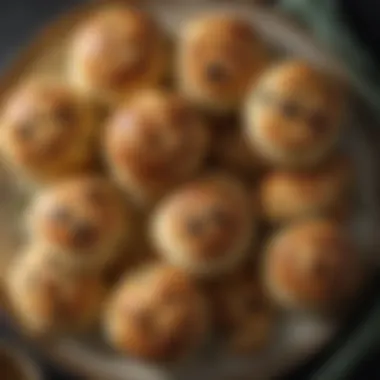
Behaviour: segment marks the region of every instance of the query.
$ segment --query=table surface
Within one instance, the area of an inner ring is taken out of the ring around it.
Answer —
[[[0,70],[4,71],[11,63],[17,52],[22,47],[48,22],[65,10],[73,6],[83,3],[85,0],[4,0],[0,7]],[[362,0],[359,2],[355,0],[347,0],[347,19],[354,23],[354,29],[359,28],[359,36],[368,43],[368,48],[374,47],[374,55],[378,55],[380,51],[375,51],[380,45],[374,42],[379,41],[380,37],[378,25],[380,20],[380,12],[374,12],[374,7],[380,8],[380,4],[375,0]],[[355,370],[349,378],[353,380],[360,379],[372,380],[380,379],[380,366],[379,362],[380,352],[380,347],[368,354],[363,362]],[[43,366],[45,370],[47,380],[76,380],[76,378],[63,373],[54,368],[44,362]],[[292,374],[287,380],[306,379],[305,374],[313,363],[307,363],[305,367],[300,369],[296,375]],[[0,338],[7,338],[11,340],[15,338],[9,331],[5,331],[0,327]],[[363,7],[358,7],[360,3]],[[370,31],[376,30],[376,33]]]

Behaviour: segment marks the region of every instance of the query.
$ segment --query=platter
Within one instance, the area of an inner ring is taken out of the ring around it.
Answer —
[[[81,373],[97,379],[118,380],[205,379],[268,379],[278,375],[298,364],[317,351],[333,337],[339,327],[337,322],[304,314],[287,312],[282,315],[280,323],[269,347],[255,356],[236,359],[221,352],[215,342],[208,342],[196,356],[179,367],[156,367],[117,355],[104,344],[99,334],[72,338],[68,337],[53,341],[33,343],[54,360]],[[153,1],[138,1],[139,5],[156,16],[173,35],[184,20],[202,13],[228,11],[250,21],[273,51],[273,55],[303,58],[322,67],[344,81],[349,82],[349,76],[344,67],[303,33],[274,12],[253,5],[248,2],[192,1]],[[378,174],[373,126],[352,88],[352,106],[347,117],[348,131],[341,144],[352,157],[357,175],[355,209],[347,227],[353,236],[365,261],[373,268],[379,265],[380,258],[378,254],[379,242],[376,232],[380,228],[379,217],[379,202],[377,198]],[[101,4],[94,2],[64,16],[45,29],[40,38],[35,41],[5,75],[0,88],[2,98],[21,79],[36,73],[64,77],[65,73],[63,66],[68,31],[94,8]],[[0,181],[0,224],[0,237],[2,253],[1,268],[6,268],[8,261],[13,259],[22,235],[20,217],[20,211],[29,197],[8,173],[2,169]]]

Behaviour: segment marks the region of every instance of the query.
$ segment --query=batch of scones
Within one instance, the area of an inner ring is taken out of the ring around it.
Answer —
[[[338,315],[361,287],[361,264],[343,226],[350,212],[353,176],[348,158],[339,148],[339,138],[343,132],[344,100],[340,84],[316,67],[298,59],[274,60],[250,23],[233,15],[225,14],[206,15],[185,22],[175,41],[154,18],[140,10],[119,6],[99,9],[82,22],[72,33],[67,53],[67,78],[61,82],[39,77],[19,83],[2,108],[0,146],[4,164],[27,186],[33,186],[33,196],[25,211],[25,245],[9,270],[6,285],[12,311],[26,332],[40,336],[79,331],[100,325],[107,342],[118,351],[151,361],[173,361],[187,356],[216,332],[224,337],[224,348],[236,354],[248,353],[263,349],[273,337],[281,309],[301,310]],[[102,103],[109,113],[103,123],[98,123],[95,110]]]

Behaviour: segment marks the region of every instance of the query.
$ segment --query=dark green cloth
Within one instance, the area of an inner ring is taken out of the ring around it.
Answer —
[[[329,359],[318,371],[311,375],[310,380],[344,380],[348,379],[352,370],[354,370],[370,351],[379,347],[380,343],[380,298],[367,317],[361,323],[350,335],[347,340],[337,352],[333,355]]]

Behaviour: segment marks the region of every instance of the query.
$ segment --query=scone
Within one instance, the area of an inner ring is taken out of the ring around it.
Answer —
[[[105,289],[98,276],[88,275],[75,275],[62,272],[59,267],[55,266],[45,255],[40,255],[38,247],[32,245],[15,261],[9,271],[7,279],[7,293],[12,310],[17,320],[27,333],[34,335],[47,335],[66,332],[74,332],[91,327],[97,320],[105,294]]]
[[[201,344],[207,332],[208,324],[208,315],[204,299],[194,285],[184,273],[172,267],[161,264],[153,264],[130,274],[123,280],[110,299],[104,321],[106,337],[112,346],[121,351],[150,361],[175,361],[183,359]]]
[[[36,79],[22,83],[10,93],[1,112],[0,121],[1,128],[0,137],[0,147],[4,160],[14,172],[29,181],[40,183],[51,182],[81,171],[88,167],[93,159],[94,137],[94,123],[92,111],[87,101],[77,94],[73,89],[62,83],[46,78]]]
[[[95,177],[81,177],[59,183],[38,194],[26,212],[27,226],[31,238],[51,247],[51,254],[64,264],[81,269],[100,269],[115,257],[119,247],[132,234],[133,214],[130,207],[126,204],[119,191],[114,185],[106,179]]]
[[[152,218],[151,232],[153,244],[161,256],[170,263],[179,267],[192,274],[199,276],[219,275],[232,269],[239,264],[247,253],[248,248],[255,237],[255,226],[252,210],[249,206],[247,195],[240,182],[226,175],[216,174],[192,182],[168,196],[157,208]]]
[[[156,90],[148,90],[139,93],[119,108],[106,126],[105,155],[109,168],[115,179],[138,204],[152,204],[177,185],[195,174],[200,167],[206,154],[208,139],[208,133],[201,117],[181,97],[173,94]]]
[[[266,71],[255,86],[254,86],[245,106],[244,114],[246,135],[254,151],[258,151],[266,160],[276,166],[295,168],[312,166],[323,160],[333,149],[339,138],[342,126],[343,110],[343,103],[341,87],[325,73],[303,61],[294,60],[280,63]]]
[[[348,300],[357,293],[361,280],[361,266],[354,248],[348,237],[338,223],[324,219],[315,219],[296,224],[288,227],[281,231],[270,240],[265,252],[263,273],[266,286],[272,297],[278,304],[286,308],[291,308],[309,310],[320,312],[333,312],[339,309]]]
[[[260,207],[264,220],[273,224],[277,224],[288,223],[302,218],[321,215],[329,216],[339,218],[344,214],[347,214],[349,210],[350,198],[353,182],[353,175],[348,157],[343,156],[339,154],[316,168],[306,171],[298,171],[280,170],[270,173],[262,179],[259,190],[259,197]]]
[[[267,54],[255,31],[247,21],[224,14],[208,15],[191,21],[184,26],[180,35],[176,67],[178,84],[181,91],[190,99],[198,105],[215,113],[224,113],[236,110],[245,96],[250,85],[254,83],[263,70],[268,61]]]
[[[74,84],[92,96],[107,103],[112,104],[129,95],[134,91],[140,88],[154,86],[160,82],[166,74],[167,66],[167,43],[166,38],[160,26],[146,12],[132,8],[119,5],[104,7],[94,13],[74,31],[69,52],[69,74]]]
[[[238,270],[232,274],[209,285],[208,291],[213,307],[213,312],[216,324],[222,335],[225,349],[235,355],[242,355],[259,351],[265,348],[271,339],[275,329],[276,315],[271,303],[266,295],[257,275],[254,271],[252,267],[249,265]]]

